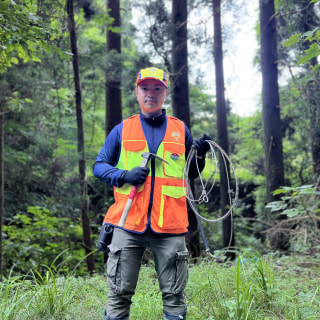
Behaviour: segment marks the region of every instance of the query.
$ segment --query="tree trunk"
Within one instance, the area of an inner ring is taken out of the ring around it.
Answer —
[[[107,12],[113,20],[112,26],[107,25],[106,41],[107,45],[106,46],[106,97],[105,132],[107,137],[113,128],[122,121],[122,109],[121,86],[122,65],[121,56],[121,35],[120,30],[113,31],[112,28],[121,28],[120,5],[120,0],[107,0],[106,3]],[[104,198],[112,197],[113,193],[113,188],[105,184],[104,189]],[[108,255],[104,253],[104,261],[107,262]]]
[[[274,0],[260,0],[260,26],[261,48],[262,91],[263,117],[264,146],[265,160],[266,190],[266,199],[268,203],[277,199],[271,192],[284,185],[284,169],[283,162],[282,139],[279,100],[277,57],[276,22],[275,17]]]
[[[174,116],[183,121],[190,130],[189,92],[188,83],[188,59],[187,36],[187,0],[172,0],[172,21],[174,28],[173,27],[172,46],[172,68],[170,76],[171,76],[171,95],[173,111]]]
[[[314,179],[315,184],[320,176],[320,93],[320,83],[318,78],[312,77],[313,80],[308,81],[306,91],[309,107],[310,130],[311,144],[311,150],[313,167]],[[302,10],[302,33],[308,32],[318,26],[316,15],[314,8],[314,3],[312,3],[308,0],[303,0],[301,4]],[[316,56],[315,58],[311,59],[309,64],[306,65],[306,74],[310,74],[310,66],[314,67],[318,64],[318,60]],[[303,41],[303,50],[307,50],[310,46],[310,42]]]
[[[320,106],[319,99],[320,85],[319,80],[314,80],[313,84],[309,84],[308,89],[312,91],[312,100],[309,107],[310,109],[310,126],[311,144],[311,148],[313,167],[314,180],[315,184],[318,180],[320,175]]]
[[[224,82],[223,59],[222,41],[221,18],[221,0],[213,0],[214,35],[214,56],[215,68],[216,90],[217,118],[218,144],[228,155],[228,136],[227,125],[226,104],[224,92]],[[224,163],[221,153],[219,159],[220,181],[221,185],[220,190],[222,216],[227,213],[229,205],[228,177],[230,177],[230,172],[229,163]],[[235,245],[231,215],[223,220],[223,247],[227,249],[230,245],[230,249]],[[235,256],[234,252],[227,251],[227,257],[233,260]]]
[[[73,8],[73,0],[67,0],[68,26],[70,36],[71,50],[73,55],[72,59],[74,75],[75,97],[77,121],[78,137],[77,139],[78,143],[77,147],[79,159],[80,196],[81,200],[81,217],[83,233],[83,244],[85,249],[87,265],[89,274],[93,273],[95,268],[94,263],[94,258],[92,254],[91,237],[89,214],[89,203],[87,185],[86,169],[85,150],[84,135],[83,122],[82,101],[80,81],[80,77],[78,55],[76,35]]]
[[[279,196],[274,196],[272,192],[284,185],[284,169],[283,162],[282,139],[279,98],[277,59],[277,47],[275,9],[273,0],[260,0],[260,28],[261,50],[262,91],[263,125],[265,164],[266,188],[266,201],[271,202],[279,199]],[[276,231],[268,235],[269,240],[271,247],[275,250],[288,250],[290,245],[288,236],[281,231]],[[281,215],[279,219],[286,219],[286,215]]]
[[[122,111],[121,88],[121,71],[122,67],[121,58],[121,33],[113,31],[108,25],[107,32],[107,43],[106,84],[106,137],[114,127],[122,121]],[[108,13],[114,20],[111,28],[120,28],[121,24],[120,15],[120,0],[107,0],[106,3]]]
[[[170,76],[171,78],[171,91],[172,99],[173,115],[184,122],[190,130],[189,92],[188,81],[188,59],[187,36],[187,0],[172,0],[172,21],[174,28],[173,27],[172,44],[172,67]],[[189,231],[186,240],[190,253],[192,257],[198,257],[200,254],[200,248],[199,233],[197,221],[195,214],[192,209],[188,206]],[[190,181],[191,186],[193,186],[193,181]]]
[[[2,229],[4,213],[4,199],[5,201],[4,194],[4,117],[5,119],[4,112],[4,105],[5,105],[4,101],[0,101],[0,282],[2,281],[3,273],[3,259],[2,261],[3,256],[2,235]]]

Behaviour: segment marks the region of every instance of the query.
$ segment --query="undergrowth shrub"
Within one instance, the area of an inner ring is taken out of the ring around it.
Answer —
[[[76,224],[69,218],[56,217],[54,213],[45,208],[35,207],[29,207],[27,214],[18,214],[14,216],[9,224],[3,226],[3,250],[4,262],[3,269],[15,274],[27,274],[29,270],[36,270],[40,271],[43,265],[51,266],[54,260],[54,266],[61,272],[68,272],[74,268],[84,257],[84,250],[82,246],[82,230],[80,222]],[[76,271],[82,272],[80,268]]]
[[[273,226],[265,231],[270,242],[275,242],[284,235],[289,241],[291,251],[296,252],[307,253],[314,249],[320,249],[320,189],[311,185],[304,185],[297,187],[283,187],[278,189],[273,192],[274,195],[281,195],[281,199],[267,204],[267,208],[271,210]]]

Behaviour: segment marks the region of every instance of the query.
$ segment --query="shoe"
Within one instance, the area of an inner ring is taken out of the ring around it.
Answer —
[[[186,312],[182,313],[184,314],[177,315],[173,315],[164,311],[163,314],[164,320],[186,320]]]

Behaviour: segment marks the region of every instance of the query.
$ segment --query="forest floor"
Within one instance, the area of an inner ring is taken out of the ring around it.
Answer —
[[[303,255],[279,256],[270,254],[263,257],[245,258],[240,258],[233,263],[224,264],[216,263],[209,257],[203,259],[196,264],[190,263],[189,274],[189,281],[185,291],[188,308],[188,320],[275,319],[286,319],[290,320],[307,319],[320,320],[320,279],[319,275],[320,267],[320,255]],[[92,320],[102,319],[108,293],[105,276],[101,274],[90,277],[61,276],[49,269],[43,277],[35,273],[34,278],[15,278],[5,279],[0,285],[0,320],[53,320],[73,319]],[[162,302],[154,267],[150,266],[142,266],[136,292],[133,298],[130,320],[162,320]]]

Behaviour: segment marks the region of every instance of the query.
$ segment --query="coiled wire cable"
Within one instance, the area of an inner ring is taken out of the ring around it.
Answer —
[[[197,157],[197,151],[193,146],[191,149],[187,158],[186,163],[184,170],[183,177],[183,187],[185,195],[191,207],[198,216],[203,220],[207,222],[217,222],[225,219],[232,214],[233,209],[235,206],[238,199],[238,195],[239,191],[238,183],[234,167],[229,157],[226,153],[218,144],[211,140],[205,140],[210,145],[211,155],[211,159],[210,174],[208,179],[204,182],[202,178],[201,173],[199,169]],[[194,203],[199,203],[208,202],[208,195],[212,190],[215,184],[217,174],[218,162],[214,147],[215,147],[221,152],[225,167],[226,171],[228,187],[228,192],[230,207],[228,211],[222,216],[218,218],[214,219],[209,219],[204,217],[199,214],[194,205]],[[202,187],[202,192],[199,198],[197,199],[194,198],[193,193],[191,189],[189,175],[190,164],[193,157],[195,156],[198,173]],[[233,201],[231,195],[233,192],[230,186],[230,181],[229,174],[227,168],[226,160],[228,161],[233,173],[235,180],[235,187],[236,189]],[[209,190],[206,190],[207,186],[209,183],[211,184]],[[213,163],[215,163],[215,170],[213,175]]]
[[[204,183],[198,164],[197,150],[193,147],[191,149],[187,158],[186,163],[183,174],[183,190],[191,208],[196,215],[202,220],[213,223],[221,221],[225,219],[231,215],[231,220],[232,228],[233,230],[233,220],[232,213],[238,199],[239,188],[237,179],[234,167],[228,155],[218,144],[211,140],[204,140],[209,144],[211,152],[211,161],[210,165],[209,176]],[[218,218],[213,219],[209,219],[202,216],[199,213],[196,206],[197,203],[201,204],[202,202],[209,202],[208,195],[212,190],[215,184],[218,171],[218,162],[215,150],[216,147],[219,150],[222,156],[227,177],[228,193],[230,207],[228,211],[222,216]],[[189,172],[191,160],[195,157],[198,174],[202,188],[202,192],[198,199],[195,199],[190,185]],[[227,167],[227,160],[232,170],[235,181],[235,192],[233,200],[231,195],[233,192],[230,186],[230,179]],[[231,238],[230,236],[229,246],[230,248]],[[215,170],[213,170],[213,165],[215,166]],[[208,189],[207,191],[208,184],[210,184]]]

